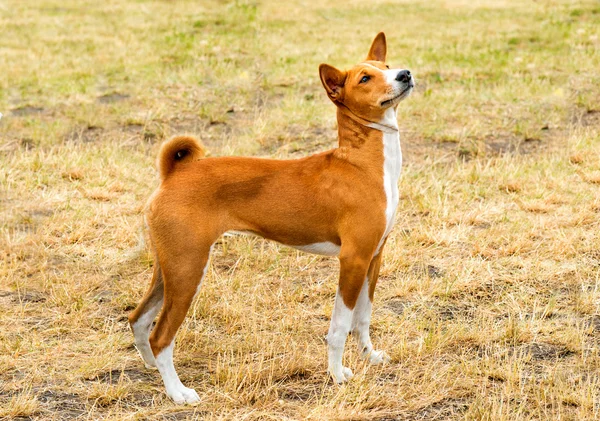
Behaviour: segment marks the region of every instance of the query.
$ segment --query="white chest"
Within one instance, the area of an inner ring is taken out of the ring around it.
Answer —
[[[395,109],[391,107],[386,112],[380,125],[371,126],[383,131],[383,151],[384,155],[383,182],[386,199],[386,206],[385,213],[386,227],[375,254],[377,255],[385,239],[390,233],[393,226],[399,199],[398,181],[401,173],[402,161],[402,155]]]
[[[386,198],[386,209],[385,213],[386,221],[386,228],[384,238],[389,234],[393,226],[396,211],[399,201],[398,181],[401,173],[402,159],[399,136],[398,132],[392,133],[384,133],[383,138],[384,148],[384,177],[383,181]]]

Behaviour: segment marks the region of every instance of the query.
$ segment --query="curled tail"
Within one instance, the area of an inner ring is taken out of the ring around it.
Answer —
[[[164,180],[181,162],[190,162],[202,158],[205,154],[200,141],[190,136],[177,136],[168,140],[162,144],[158,156],[157,163],[161,179]]]

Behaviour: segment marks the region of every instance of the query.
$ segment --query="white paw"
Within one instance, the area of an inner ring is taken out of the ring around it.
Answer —
[[[200,398],[194,389],[188,388],[182,385],[172,390],[167,390],[167,395],[177,404],[194,404],[199,402]]]
[[[384,351],[380,350],[373,350],[368,354],[368,358],[370,363],[375,365],[388,363],[391,359]]]
[[[346,367],[341,366],[339,370],[330,369],[329,372],[331,375],[335,383],[340,384],[349,381],[353,376],[352,370]]]

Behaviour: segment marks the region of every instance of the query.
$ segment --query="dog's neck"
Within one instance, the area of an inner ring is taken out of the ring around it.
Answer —
[[[340,147],[346,147],[362,149],[363,147],[376,146],[371,144],[370,139],[374,138],[381,139],[381,134],[399,135],[399,131],[396,116],[396,110],[393,108],[389,108],[384,115],[384,117],[381,121],[377,122],[370,121],[355,114],[345,106],[342,105],[337,107],[338,137]]]
[[[359,116],[356,114],[343,104],[337,104],[337,115],[338,127],[342,127],[342,123],[352,120],[361,125],[378,130],[384,133],[398,133],[399,131],[396,114],[396,107],[390,107],[385,111],[383,119],[379,121],[371,121]]]

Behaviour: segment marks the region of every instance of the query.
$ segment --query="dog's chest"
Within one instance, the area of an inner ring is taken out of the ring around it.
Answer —
[[[398,181],[401,173],[402,161],[402,156],[398,132],[388,133],[383,133],[384,171],[383,183],[386,197],[386,208],[385,213],[386,227],[382,242],[390,232],[393,226],[397,207],[399,202],[399,198]]]

